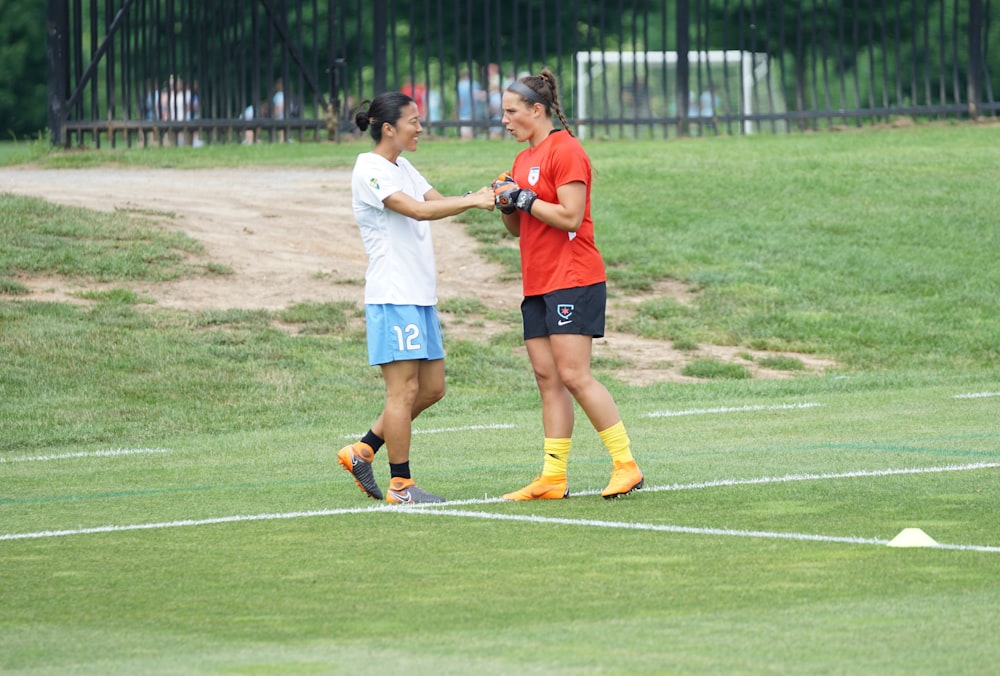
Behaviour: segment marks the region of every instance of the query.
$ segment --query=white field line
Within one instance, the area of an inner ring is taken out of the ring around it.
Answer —
[[[509,424],[495,423],[497,424],[477,425],[456,427],[429,429],[425,430],[417,429],[413,429],[411,433],[415,435],[420,434],[431,434],[446,433],[462,431],[489,430],[504,429],[512,429],[517,426],[513,424]],[[341,437],[345,439],[358,439],[363,435],[357,434],[348,434]]]
[[[723,407],[700,409],[691,409],[675,411],[656,411],[643,414],[643,417],[673,417],[724,413],[778,410],[792,410],[814,408],[824,405],[813,401],[799,404],[755,405],[736,407]],[[38,456],[7,458],[0,457],[0,464],[18,462],[43,461],[76,458],[122,456],[131,455],[169,453],[167,449],[152,448],[154,449],[112,449],[93,452],[83,452]],[[412,434],[433,434],[463,431],[506,429],[517,428],[514,424],[497,423],[491,424],[429,429],[425,430],[415,429]],[[954,399],[968,399],[994,397],[1000,397],[1000,392],[982,392],[953,395]],[[346,439],[357,438],[356,433],[342,436]]]
[[[678,411],[656,411],[643,414],[643,417],[667,417],[719,413],[754,411],[804,409],[822,406],[818,403],[802,403],[804,404],[762,405],[757,405],[738,407],[724,407],[705,409],[693,409]],[[426,430],[414,429],[412,434],[430,434],[477,430],[512,429],[518,427],[513,424],[493,424],[431,429]],[[359,438],[357,434],[343,435],[344,439]]]
[[[253,515],[237,515],[211,518],[182,520],[142,524],[110,525],[76,529],[41,531],[32,533],[0,534],[0,541],[60,537],[66,536],[161,529],[259,521],[283,520],[322,516],[362,513],[382,510],[387,507],[353,508],[292,512],[284,513],[269,513]]]
[[[423,430],[417,429],[413,430],[412,434],[428,434],[447,433],[461,431],[488,430],[505,429],[512,429],[517,426],[513,424],[507,424],[495,423],[497,424],[477,425],[459,427],[441,428]]]
[[[659,492],[735,486],[827,480],[846,478],[880,477],[915,474],[923,474],[999,468],[1000,463],[979,462],[970,464],[912,468],[893,468],[881,470],[855,470],[837,473],[809,474],[793,474],[775,477],[760,477],[744,479],[725,479],[685,484],[676,484],[642,489],[643,492]],[[600,494],[597,490],[574,492],[573,495],[583,495]]]
[[[168,449],[153,448],[151,449],[113,449],[90,452],[79,452],[38,456],[31,456],[8,458],[0,457],[0,464],[5,463],[43,461],[77,458],[104,457],[111,457],[135,455],[148,454],[156,454],[171,453]]]
[[[19,533],[0,534],[0,541],[34,539],[105,533],[187,527],[229,523],[281,520],[380,512],[390,512],[400,514],[430,514],[470,518],[544,523],[708,535],[883,545],[888,544],[889,540],[812,534],[688,527],[684,526],[531,516],[458,510],[453,507],[504,503],[501,498],[485,498],[417,506],[396,506],[383,504],[369,507],[241,515],[142,524],[110,525],[87,528]],[[679,485],[643,488],[643,492],[656,492],[728,486],[844,478],[868,477],[991,469],[1000,467],[1000,463],[974,463],[966,465],[954,465],[920,468],[877,470],[861,470],[831,474],[807,474],[749,479],[730,479]],[[939,544],[932,548],[1000,553],[1000,546]],[[577,496],[597,494],[596,490],[573,493]]]
[[[782,410],[790,410],[814,408],[823,404],[809,402],[798,404],[764,405],[753,405],[738,407],[724,407],[701,409],[691,409],[674,411],[668,410],[651,412],[644,414],[644,417],[674,417],[681,416],[725,413]]]
[[[757,405],[738,407],[724,407],[705,409],[693,409],[677,411],[656,411],[643,414],[643,417],[667,417],[721,413],[805,409],[823,406],[818,403],[802,403],[804,404]],[[460,431],[506,429],[512,429],[517,427],[515,424],[496,424],[430,429],[424,430],[414,429],[411,434],[428,434],[447,433]],[[361,436],[357,434],[342,435],[344,439],[356,439]]]
[[[407,512],[435,515],[534,523],[663,532],[702,535],[826,542],[852,544],[887,545],[891,540],[842,536],[831,536],[815,534],[690,527],[662,524],[652,524],[552,517],[542,517],[534,515],[518,515],[460,510],[448,510],[411,509]],[[929,548],[978,551],[996,553],[1000,553],[1000,546],[938,544]]]

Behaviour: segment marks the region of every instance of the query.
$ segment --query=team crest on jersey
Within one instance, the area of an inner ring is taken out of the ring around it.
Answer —
[[[528,183],[532,186],[536,185],[539,179],[540,175],[540,167],[536,166],[530,168],[528,176]]]
[[[557,312],[560,319],[565,320],[570,319],[574,311],[574,304],[559,304],[557,307]]]
[[[373,189],[377,190],[381,189],[377,178],[372,176],[369,180],[369,184]]]

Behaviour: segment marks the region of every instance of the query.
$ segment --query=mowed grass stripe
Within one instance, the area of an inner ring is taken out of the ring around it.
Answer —
[[[400,506],[383,504],[365,507],[223,516],[203,519],[178,520],[143,524],[107,525],[86,528],[0,534],[0,541],[48,538],[142,530],[152,530],[256,521],[283,520],[386,511],[396,513],[419,512],[430,510],[452,514],[504,520],[522,520],[534,522],[541,518],[458,510],[452,508],[458,507],[504,503],[501,498],[485,498],[419,506]],[[657,492],[810,481],[968,471],[999,468],[1000,463],[973,463],[964,465],[874,470],[859,470],[837,473],[788,475],[781,477],[763,477],[747,479],[728,479],[686,484],[643,488],[643,492]],[[883,540],[807,534],[784,534],[759,531],[720,529],[648,524],[566,519],[558,517],[546,517],[547,522],[582,525],[689,533],[829,541],[862,544],[886,544]],[[1000,547],[984,545],[941,545],[942,548],[970,548],[982,551],[1000,551]],[[579,497],[599,494],[598,489],[573,493]]]
[[[129,456],[133,455],[156,454],[164,454],[172,452],[168,449],[156,448],[150,449],[116,449],[102,450],[90,452],[75,452],[59,454],[53,454],[37,456],[28,456],[8,458],[0,457],[0,463],[29,462],[49,461],[66,459]]]
[[[700,535],[771,539],[866,545],[888,545],[890,540],[878,538],[869,538],[802,533],[784,533],[780,532],[713,528],[598,520],[590,519],[575,519],[556,517],[546,517],[535,515],[516,515],[460,510],[421,510],[412,511],[426,514],[494,520],[590,527]],[[951,544],[937,544],[926,547],[933,548],[966,551],[978,551],[988,553],[1000,553],[1000,546]]]

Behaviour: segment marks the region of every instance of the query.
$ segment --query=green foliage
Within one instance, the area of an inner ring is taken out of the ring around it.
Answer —
[[[46,24],[44,20],[46,4],[45,0],[0,0],[0,45],[4,45],[0,52],[0,137],[20,139],[30,137],[47,125],[47,109],[48,65],[46,55]]]
[[[819,4],[810,0],[787,0],[781,3],[764,0],[736,3],[712,0],[710,12],[712,24],[693,39],[707,39],[709,48],[723,48],[708,38],[726,34],[745,34],[752,29],[755,50],[768,53],[794,76],[785,80],[790,108],[808,110],[820,105],[831,110],[872,109],[887,105],[891,101],[898,105],[926,103],[930,92],[940,92],[941,104],[966,100],[967,92],[954,86],[969,79],[969,6],[964,0],[897,0],[888,4],[879,0],[833,0]],[[825,103],[817,102],[816,87],[820,72],[825,77],[851,76],[856,86],[824,88]],[[994,90],[1000,74],[1000,54],[995,49],[982,55],[990,61],[983,72],[991,74]],[[1000,25],[994,19],[990,36],[983,34],[983,44],[994,44],[993,36],[1000,33]],[[954,36],[955,45],[948,50],[939,48],[940,35]],[[919,84],[905,75],[917,67],[923,74]],[[780,4],[780,20],[775,20],[776,4]]]
[[[294,7],[266,7],[252,2],[242,11],[211,11],[196,4],[174,13],[157,4],[142,11],[132,4],[129,19],[141,18],[145,32],[131,40],[154,44],[161,63],[189,63],[193,58],[216,62],[224,71],[220,89],[244,89],[263,78],[263,91],[243,91],[240,96],[265,97],[271,75],[287,65],[288,54],[258,42],[274,37],[271,11],[276,11],[295,36],[297,54],[305,65],[337,60],[336,76],[354,97],[371,95],[376,77],[373,66],[381,41],[386,53],[385,87],[398,88],[408,79],[432,83],[444,96],[443,119],[454,119],[456,73],[465,66],[480,72],[488,62],[501,62],[506,71],[552,66],[567,83],[575,65],[572,50],[677,50],[677,3],[671,0],[614,6],[610,3],[548,3],[537,0],[517,0],[485,13],[480,5],[465,3],[389,3],[390,24],[385,41],[379,39],[367,8],[349,3],[307,3]],[[771,54],[774,71],[782,71],[784,97],[794,110],[851,110],[927,104],[932,97],[942,104],[963,101],[970,73],[969,8],[964,0],[897,0],[892,3],[872,0],[709,1],[688,12],[689,39],[694,50],[747,48]],[[0,138],[36,136],[48,124],[48,72],[44,0],[0,0],[0,45]],[[82,62],[66,69],[77,75],[119,8],[80,1]],[[986,5],[983,48],[984,95],[1000,90],[1000,50],[987,48],[1000,42],[1000,25]],[[114,72],[117,87],[130,78],[161,78],[165,73],[147,73],[149,54],[128,63],[102,64],[98,71]],[[107,119],[107,81],[98,75],[95,93],[98,119]],[[324,99],[343,95],[327,91],[333,72],[314,73]],[[116,116],[132,110],[131,93],[118,92]],[[566,110],[576,110],[576,90],[568,86],[562,93]],[[213,33],[223,40],[205,39],[204,20],[210,14]],[[705,68],[691,71],[692,82],[707,76]],[[810,121],[811,125],[833,124],[831,119]],[[222,118],[239,113],[231,110],[217,113]],[[325,39],[327,29],[335,30],[335,38]]]

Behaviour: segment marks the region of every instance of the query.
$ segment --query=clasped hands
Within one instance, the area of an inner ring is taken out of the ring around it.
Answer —
[[[495,206],[504,214],[511,214],[518,210],[530,213],[532,205],[537,198],[537,193],[527,188],[521,188],[509,172],[503,172],[491,184],[495,199]]]

